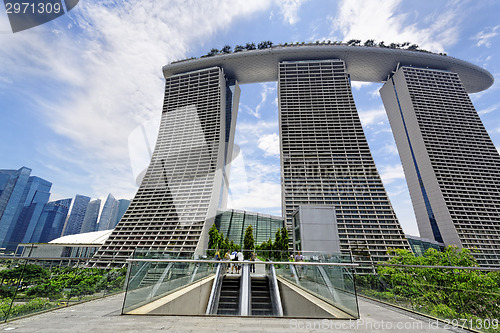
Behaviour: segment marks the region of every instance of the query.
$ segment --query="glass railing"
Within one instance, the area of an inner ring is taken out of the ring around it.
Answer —
[[[460,327],[485,332],[500,332],[500,269],[472,267],[430,266],[390,264],[378,264],[373,268],[374,274],[356,275],[356,285],[359,295],[364,296],[422,314],[439,319],[450,327]]]
[[[122,314],[198,315],[255,315],[314,318],[334,318],[351,319],[359,317],[354,284],[353,270],[356,265],[349,262],[348,257],[334,256],[304,256],[302,261],[279,261],[261,260],[237,262],[228,260],[198,259],[129,259],[129,272],[126,292]],[[248,298],[250,303],[243,313],[240,302],[247,302]],[[235,265],[247,266],[248,269],[234,269]],[[271,264],[274,268],[274,275],[270,275]],[[265,303],[280,302],[280,306]],[[250,270],[250,265],[254,265],[255,269]],[[278,314],[274,309],[280,308]],[[220,276],[215,276],[218,271]],[[246,278],[241,277],[246,274]]]
[[[122,291],[124,286],[126,269],[108,270],[85,267],[86,260],[79,258],[30,258],[0,257],[0,320],[5,321],[19,317],[51,309],[77,304],[81,302],[104,297]]]
[[[202,261],[166,259],[131,259],[129,266],[129,277],[122,312],[124,314],[142,314],[146,312],[152,314],[183,314],[183,304],[177,302],[187,296],[191,299],[201,299],[201,295],[193,296],[197,292],[202,292],[208,290],[206,285],[203,289],[199,283],[211,282],[205,278],[214,275],[214,263],[209,261]],[[172,295],[177,292],[181,292],[173,296],[180,298],[166,307],[162,303],[168,303],[169,299],[161,299],[168,295]],[[172,305],[174,303],[181,307],[178,309]],[[196,287],[190,289],[189,286]]]
[[[359,314],[355,288],[353,272],[351,264],[316,262],[291,262],[288,264],[276,264],[276,273],[279,278],[287,281],[331,305],[335,307],[339,312],[343,312],[342,318],[358,318]]]

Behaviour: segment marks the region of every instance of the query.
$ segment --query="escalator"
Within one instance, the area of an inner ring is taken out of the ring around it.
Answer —
[[[251,316],[273,316],[273,309],[271,297],[271,294],[268,277],[264,276],[265,277],[252,277],[251,282]]]
[[[240,287],[240,276],[232,276],[226,275],[222,281],[219,298],[217,310],[217,314],[224,315],[239,315],[239,309]]]
[[[270,274],[264,275],[251,275],[249,265],[243,265],[240,275],[226,274],[227,267],[224,263],[218,266],[212,285],[212,288],[206,309],[206,315],[213,315],[256,316],[283,316],[283,311],[275,274],[274,266],[270,265]]]

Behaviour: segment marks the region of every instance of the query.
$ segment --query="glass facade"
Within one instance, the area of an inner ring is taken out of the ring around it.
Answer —
[[[40,216],[45,205],[49,201],[50,193],[51,183],[39,177],[30,177],[25,189],[26,197],[21,213],[15,226],[12,234],[9,246],[6,248],[15,249],[18,243],[23,242],[31,242]]]
[[[44,206],[48,201],[50,194],[51,183],[41,178],[30,176],[31,169],[23,167],[18,170],[1,170],[0,173],[0,212],[1,216],[0,225],[0,239],[2,242],[2,247],[8,251],[12,251],[16,249],[18,243],[25,241],[30,241],[34,234],[36,227]]]
[[[117,213],[116,209],[117,201],[114,196],[110,193],[107,198],[103,207],[101,215],[99,222],[97,226],[99,232],[100,231],[108,230],[113,228],[113,224],[116,219],[116,215]]]
[[[284,220],[280,217],[255,213],[251,212],[232,210],[226,210],[224,211],[219,211],[215,218],[215,224],[220,233],[236,244],[242,246],[244,238],[245,231],[248,226],[252,225],[254,240],[256,246],[270,239],[274,242],[276,233],[279,229],[284,227]]]
[[[97,223],[101,205],[101,201],[100,199],[96,199],[89,202],[85,215],[80,232],[81,233],[91,232],[96,231],[97,227]]]
[[[90,201],[90,197],[80,195],[76,195],[70,215],[67,221],[63,231],[63,236],[75,234],[79,234],[81,229],[88,205]]]
[[[420,256],[424,254],[428,249],[432,248],[438,251],[442,251],[444,249],[445,245],[441,243],[427,239],[414,236],[406,235],[409,243],[415,255]]]
[[[62,230],[67,217],[72,200],[71,198],[70,198],[49,202],[45,205],[38,221],[36,229],[30,242],[33,243],[46,243],[61,236]]]
[[[120,199],[117,201],[115,219],[113,223],[111,224],[109,229],[112,229],[116,227],[116,226],[124,215],[129,206],[131,202],[130,200],[126,199]]]
[[[0,223],[0,240],[1,248],[5,248],[8,244],[14,227],[21,212],[25,199],[25,188],[28,182],[29,176],[30,178],[31,169],[23,167],[18,170],[1,170],[2,192],[0,196],[0,212],[1,216]]]

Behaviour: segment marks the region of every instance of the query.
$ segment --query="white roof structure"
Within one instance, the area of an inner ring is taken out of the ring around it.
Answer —
[[[58,238],[53,240],[48,243],[50,244],[67,244],[76,245],[80,244],[85,245],[102,245],[109,237],[113,230],[105,230],[103,231],[98,231],[79,234],[69,235]]]
[[[486,70],[476,65],[453,57],[418,51],[411,51],[402,49],[324,44],[319,44],[310,44],[282,46],[274,46],[270,48],[258,50],[250,50],[195,59],[191,59],[174,62],[163,67],[163,73],[166,78],[174,75],[217,66],[223,68],[226,78],[234,78],[241,84],[274,81],[278,80],[278,63],[284,61],[296,61],[340,59],[345,62],[347,71],[352,81],[379,82],[385,82],[388,76],[400,66],[409,66],[450,71],[458,74],[468,94],[488,89],[494,82],[493,76]]]

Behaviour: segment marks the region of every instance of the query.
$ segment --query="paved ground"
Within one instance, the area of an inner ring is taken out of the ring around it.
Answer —
[[[120,333],[133,332],[201,332],[205,333],[216,332],[350,332],[451,332],[440,325],[423,317],[419,317],[404,311],[383,306],[378,303],[360,299],[359,304],[361,320],[322,320],[224,317],[157,316],[142,316],[120,315],[123,298],[123,293],[114,296],[61,309],[6,323],[0,325],[0,331],[24,332],[28,333],[41,332],[53,333],[64,332],[116,332]],[[453,329],[454,332],[464,332],[461,330]]]

